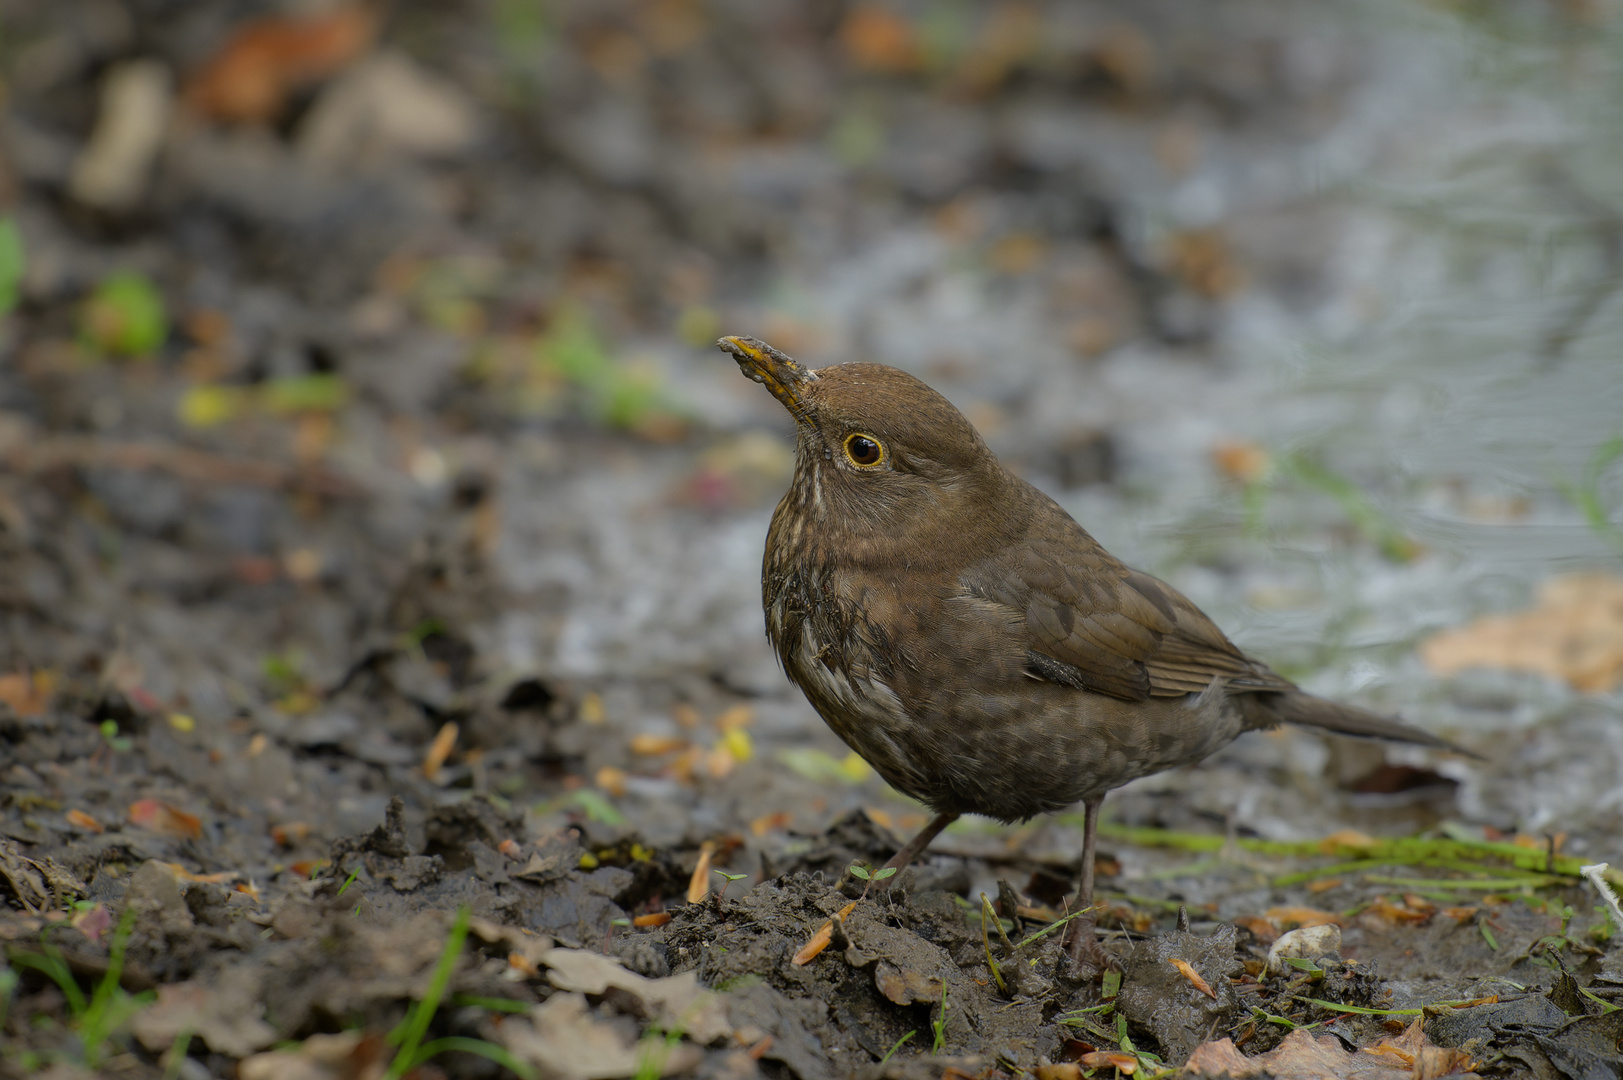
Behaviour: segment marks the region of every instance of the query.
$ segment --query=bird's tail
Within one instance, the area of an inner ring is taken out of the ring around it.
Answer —
[[[1302,692],[1257,695],[1258,712],[1263,714],[1271,725],[1283,722],[1321,729],[1344,735],[1412,743],[1444,749],[1474,758],[1482,756],[1395,718],[1383,716],[1365,709],[1332,701]]]

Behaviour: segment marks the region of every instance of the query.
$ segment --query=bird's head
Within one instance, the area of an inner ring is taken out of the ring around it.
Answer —
[[[793,501],[809,526],[827,525],[847,531],[853,543],[880,549],[913,542],[934,523],[932,532],[957,522],[970,531],[1006,475],[974,427],[948,400],[912,375],[881,364],[850,363],[809,370],[757,338],[725,337],[717,345],[734,357],[746,376],[766,386],[798,422],[796,477],[785,502]]]

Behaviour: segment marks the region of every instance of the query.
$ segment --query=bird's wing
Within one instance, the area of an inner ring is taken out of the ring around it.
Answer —
[[[1193,603],[1161,580],[1122,565],[1078,527],[1048,540],[1027,538],[1018,548],[983,562],[966,576],[963,584],[975,594],[1023,612],[1029,639],[1028,672],[1032,676],[1130,701],[1202,692],[1216,677],[1235,691],[1290,690],[1294,685],[1244,655]]]

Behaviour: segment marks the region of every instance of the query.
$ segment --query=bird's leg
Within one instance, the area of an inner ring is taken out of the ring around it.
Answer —
[[[1105,956],[1099,946],[1095,932],[1095,921],[1092,913],[1096,842],[1098,821],[1103,799],[1103,795],[1084,800],[1084,837],[1079,872],[1078,910],[1081,912],[1068,928],[1066,939],[1073,959],[1092,963],[1099,967],[1107,966],[1109,958]]]
[[[881,869],[900,871],[905,868],[924,851],[937,835],[961,815],[955,813],[942,813],[937,815],[917,834],[904,845]],[[864,898],[877,880],[881,880],[877,872],[870,877],[868,884],[863,893]]]

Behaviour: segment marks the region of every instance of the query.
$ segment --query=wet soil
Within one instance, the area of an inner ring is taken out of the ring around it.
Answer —
[[[1521,207],[1544,246],[1517,298],[1555,353],[1475,346],[1473,321],[1441,307],[1449,348],[1361,315],[1474,292],[1491,258],[1336,189],[1386,168],[1427,191],[1442,132],[1492,132],[1549,104],[1486,94],[1453,41],[1507,29],[1297,3],[966,5],[441,2],[385,6],[344,62],[312,76],[295,33],[286,99],[244,118],[197,88],[235,30],[282,7],[247,1],[3,0],[0,202],[27,258],[0,346],[0,1075],[254,1077],[491,1076],[515,1068],[550,1077],[1082,1076],[1183,1067],[1208,1075],[1618,1076],[1623,965],[1593,890],[1555,858],[1623,862],[1623,702],[1503,672],[1436,679],[1412,658],[1420,634],[1523,595],[1550,570],[1615,560],[1550,478],[1577,474],[1620,413],[1609,317],[1568,303],[1594,291],[1582,200]],[[1146,779],[1107,802],[1097,957],[1073,961],[1057,928],[1081,843],[1075,820],[956,825],[916,866],[863,892],[850,866],[879,866],[926,817],[848,754],[781,677],[761,636],[757,572],[767,519],[789,471],[789,422],[708,343],[720,332],[756,333],[812,364],[871,357],[908,366],[960,403],[1004,459],[1057,496],[1117,552],[1175,580],[1248,645],[1311,687],[1404,713],[1484,753],[1483,763],[1292,733],[1250,736],[1200,768]],[[1214,447],[1272,439],[1280,462],[1319,454],[1370,494],[1354,510],[1306,484],[1259,488],[1208,461]],[[1547,868],[1489,859],[1466,868],[1349,858],[1338,847],[1412,833],[1534,845]],[[158,115],[123,202],[83,177],[120,87]],[[1516,24],[1583,71],[1585,4]],[[1268,972],[1269,948],[1292,926],[1330,922],[1341,944]],[[106,285],[124,274],[152,287],[162,324],[142,348],[123,348],[146,303]],[[1571,164],[1538,138],[1511,151],[1550,174]],[[1417,544],[1404,549],[1367,524],[1384,512]],[[1244,844],[1325,839],[1289,855]],[[1536,409],[1510,374],[1537,370]]]

